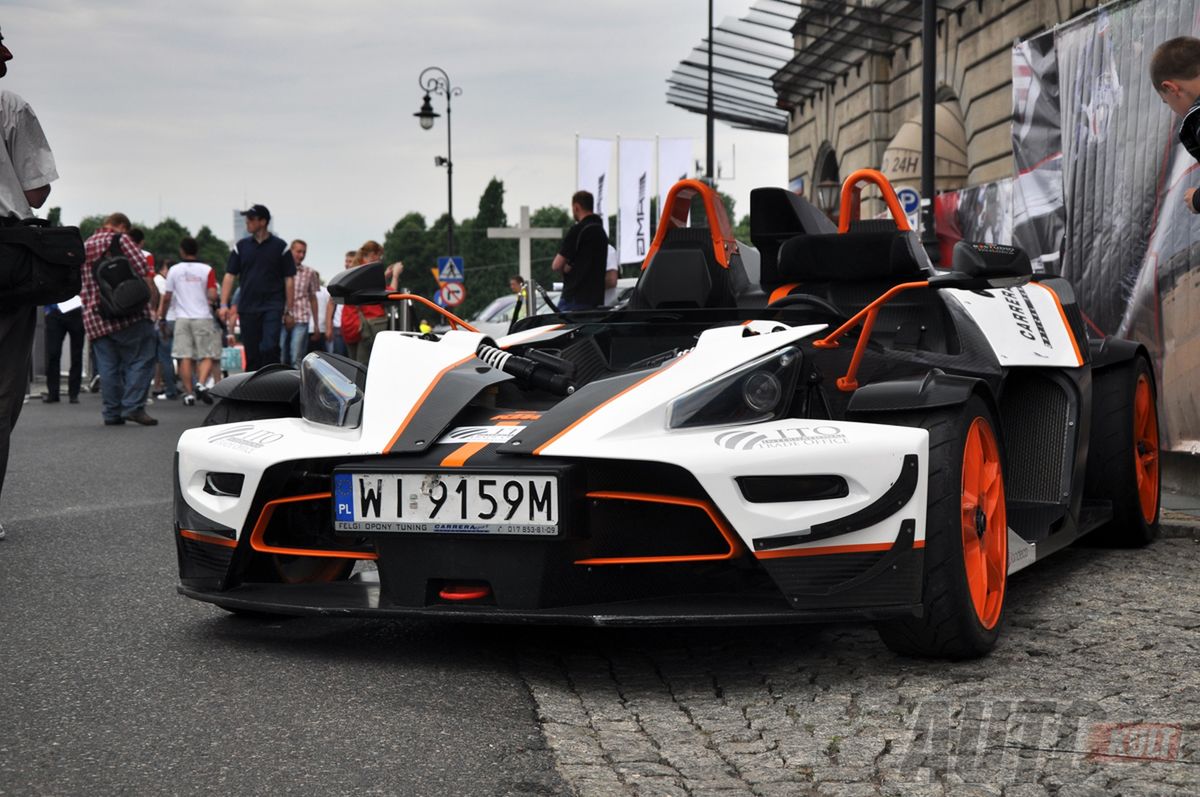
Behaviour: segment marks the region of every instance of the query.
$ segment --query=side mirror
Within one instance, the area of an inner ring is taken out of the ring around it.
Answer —
[[[327,286],[331,299],[339,303],[346,303],[347,299],[361,292],[372,291],[377,293],[386,290],[387,285],[385,275],[386,265],[380,261],[341,271],[328,282]]]

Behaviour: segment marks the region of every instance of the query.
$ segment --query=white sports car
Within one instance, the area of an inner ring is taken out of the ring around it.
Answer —
[[[1159,486],[1155,378],[1141,346],[1116,339],[1089,340],[1070,283],[1030,271],[1028,258],[1010,247],[959,244],[951,270],[934,270],[881,175],[852,175],[842,206],[861,178],[881,185],[897,220],[830,224],[802,199],[781,189],[759,189],[751,196],[754,261],[740,252],[719,199],[702,183],[676,184],[628,308],[543,316],[522,320],[513,334],[492,338],[457,320],[445,334],[379,333],[368,368],[331,354],[311,354],[298,370],[275,367],[224,380],[206,426],[185,432],[178,443],[175,520],[182,594],[239,612],[430,617],[484,621],[609,624],[768,623],[852,618],[875,621],[886,644],[907,654],[964,658],[990,651],[1002,625],[1008,576],[1095,530],[1117,545],[1144,545],[1157,534]],[[356,268],[330,282],[336,302],[425,301],[377,290],[381,276]],[[707,226],[682,226],[694,201],[707,208]]]

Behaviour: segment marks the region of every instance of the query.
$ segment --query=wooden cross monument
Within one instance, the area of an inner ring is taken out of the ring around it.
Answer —
[[[562,228],[534,228],[530,226],[530,216],[529,207],[522,205],[520,209],[520,221],[517,227],[487,228],[488,238],[507,239],[519,238],[519,273],[525,281],[524,297],[522,301],[526,315],[533,315],[532,311],[534,294],[532,276],[531,239],[535,238],[544,239],[561,238],[563,233]]]

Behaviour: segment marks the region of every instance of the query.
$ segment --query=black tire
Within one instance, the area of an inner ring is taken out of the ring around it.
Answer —
[[[1138,356],[1131,360],[1111,366],[1093,375],[1093,410],[1085,484],[1085,496],[1112,501],[1113,519],[1089,535],[1088,541],[1100,545],[1125,548],[1143,547],[1159,537],[1161,473],[1158,461],[1159,441],[1157,418],[1157,394],[1152,369],[1144,357]],[[1143,436],[1138,434],[1138,391],[1142,379],[1149,393],[1149,402],[1142,409],[1152,413],[1153,429],[1151,434]],[[1144,512],[1142,489],[1139,483],[1139,470],[1143,470],[1143,483],[1152,493],[1152,512]],[[1147,455],[1153,460],[1153,474],[1146,474],[1143,468]]]
[[[310,557],[275,554],[256,554],[256,561],[252,561],[247,575],[250,580],[277,583],[321,583],[342,580],[348,577],[353,569],[355,561],[350,559],[323,559]],[[232,423],[240,423],[284,417],[295,417],[296,413],[292,404],[283,402],[264,402],[242,401],[227,398],[219,400],[203,421],[202,426],[211,426]],[[230,612],[241,616],[256,617],[274,616],[269,613],[227,608]]]
[[[923,616],[916,618],[905,618],[876,625],[883,642],[892,650],[903,655],[957,660],[981,657],[994,649],[1003,620],[1007,573],[1007,529],[1003,487],[1003,453],[1000,435],[986,401],[975,395],[962,406],[891,418],[886,422],[928,429],[930,442],[928,481],[929,486],[922,589]],[[973,531],[983,527],[979,537],[980,550],[991,553],[993,567],[987,570],[994,584],[984,591],[988,625],[983,622],[973,600],[967,571],[963,517],[967,500],[964,491],[964,457],[969,439],[982,440],[985,428],[992,440],[995,472],[991,504],[997,511],[992,528],[976,519]]]

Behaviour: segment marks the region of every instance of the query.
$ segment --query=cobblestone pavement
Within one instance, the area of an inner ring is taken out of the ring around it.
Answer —
[[[1093,794],[1192,795],[1200,791],[1200,544],[1193,539],[1167,539],[1139,552],[1072,548],[1014,577],[1009,586],[1007,625],[998,648],[985,660],[955,664],[907,660],[889,653],[869,626],[812,626],[644,631],[582,629],[563,634],[539,650],[527,635],[519,660],[560,773],[579,795],[762,795],[981,795],[1074,797]]]

